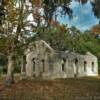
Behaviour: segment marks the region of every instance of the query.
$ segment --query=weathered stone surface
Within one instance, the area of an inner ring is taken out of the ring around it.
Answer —
[[[25,51],[26,59],[26,75],[27,77],[40,78],[47,79],[64,78],[75,77],[92,76],[97,76],[98,74],[98,64],[97,57],[96,57],[92,54],[89,52],[88,51],[85,55],[81,55],[77,53],[66,51],[67,52],[61,51],[56,51],[49,46],[45,41],[41,40],[39,41],[37,41],[32,44],[30,44],[28,49]]]

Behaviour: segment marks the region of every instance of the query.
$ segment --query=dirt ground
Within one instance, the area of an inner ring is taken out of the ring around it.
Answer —
[[[1,79],[0,82],[0,100],[100,100],[100,78],[98,77],[89,77],[87,78],[82,78],[70,79],[72,78],[65,79],[49,80],[42,80],[38,79],[30,80],[20,80],[16,82],[10,87],[8,87],[4,86],[4,80]]]

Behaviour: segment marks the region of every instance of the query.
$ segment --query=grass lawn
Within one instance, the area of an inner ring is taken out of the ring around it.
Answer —
[[[89,78],[85,78],[69,79],[65,79],[49,80],[20,80],[16,82],[10,87],[6,87],[3,85],[3,81],[1,78],[0,83],[0,100],[100,100],[100,78],[98,77],[87,77]]]

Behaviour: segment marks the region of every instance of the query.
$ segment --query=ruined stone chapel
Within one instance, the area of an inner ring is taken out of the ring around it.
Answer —
[[[38,40],[40,41],[35,41],[35,42],[30,44],[28,48],[25,52],[26,58],[26,62],[24,66],[22,66],[21,71],[22,76],[23,74],[27,76],[25,77],[38,78],[48,79],[65,78],[79,77],[90,76],[97,76],[98,74],[98,62],[97,57],[92,54],[93,53],[88,52],[84,55],[78,53],[67,51],[57,51],[52,48],[49,44],[42,40]]]

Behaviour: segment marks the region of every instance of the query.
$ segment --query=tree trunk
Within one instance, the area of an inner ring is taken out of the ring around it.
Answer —
[[[8,59],[8,66],[6,79],[6,85],[9,86],[14,83],[14,55],[13,54],[9,54]]]

